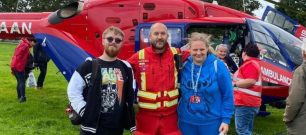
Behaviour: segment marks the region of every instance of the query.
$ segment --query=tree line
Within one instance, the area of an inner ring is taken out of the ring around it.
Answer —
[[[55,11],[61,7],[62,7],[72,2],[78,1],[76,0],[1,0],[0,3],[0,12],[51,12]]]

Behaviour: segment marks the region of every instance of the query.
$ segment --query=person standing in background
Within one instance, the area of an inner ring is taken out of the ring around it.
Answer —
[[[30,52],[30,48],[34,46],[36,43],[36,41],[34,37],[28,37],[26,38],[22,38],[20,42],[15,49],[11,62],[10,66],[11,68],[11,70],[17,81],[17,96],[19,100],[19,102],[25,102],[26,100],[25,91],[25,87],[26,79],[28,75],[28,69],[26,72],[26,67],[28,59],[29,61]]]
[[[215,50],[217,57],[225,63],[231,73],[235,73],[236,72],[238,68],[236,64],[232,59],[232,58],[228,56],[228,52],[229,52],[228,48],[226,44],[220,44],[218,45],[217,45]]]
[[[285,123],[287,127],[288,135],[306,135],[306,127],[305,129],[306,121],[306,43],[304,39],[304,43],[302,47],[303,62],[294,72],[292,82],[290,86],[289,95],[286,100],[286,106],[283,120]]]
[[[234,93],[235,115],[235,122],[236,132],[240,135],[252,135],[253,129],[253,125],[254,119],[259,110],[262,101],[261,96],[262,89],[261,72],[259,63],[260,61],[258,57],[259,55],[259,50],[256,44],[250,44],[246,45],[242,53],[243,64],[239,68],[233,76]]]
[[[40,73],[37,80],[37,87],[35,88],[39,89],[42,89],[43,87],[44,82],[47,71],[47,65],[50,59],[50,58],[43,49],[42,45],[40,44],[36,44],[38,45],[35,45],[33,49],[34,57],[34,66],[39,68],[40,72]]]

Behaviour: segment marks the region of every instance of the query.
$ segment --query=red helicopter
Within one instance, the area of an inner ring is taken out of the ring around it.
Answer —
[[[0,38],[5,39],[15,39],[26,36],[33,35],[44,48],[66,79],[69,80],[77,66],[82,63],[89,57],[96,57],[102,54],[103,50],[101,43],[101,33],[109,26],[113,25],[121,28],[125,32],[126,36],[122,50],[119,57],[123,59],[127,59],[135,52],[145,47],[148,40],[149,29],[152,23],[157,22],[161,22],[167,24],[169,35],[169,45],[176,47],[183,47],[187,42],[186,40],[191,33],[196,31],[208,33],[213,35],[212,46],[225,42],[237,49],[231,49],[233,53],[241,53],[241,48],[238,44],[246,44],[250,42],[256,43],[261,48],[261,59],[263,86],[263,96],[264,103],[285,99],[288,94],[288,87],[291,82],[293,69],[302,63],[301,45],[302,41],[282,29],[248,14],[236,10],[221,6],[196,0],[127,0],[83,0],[81,1],[72,3],[54,12],[30,13],[0,13]]]

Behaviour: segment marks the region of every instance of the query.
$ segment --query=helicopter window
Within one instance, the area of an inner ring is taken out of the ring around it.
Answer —
[[[301,48],[302,42],[300,40],[289,33],[283,30],[284,29],[279,29],[279,28],[273,25],[269,24],[265,24],[265,28],[266,27],[273,32],[273,33],[277,38],[283,45],[285,48],[285,49],[289,55],[289,57],[293,63],[297,66],[301,64],[303,60],[301,52]]]
[[[275,12],[271,11],[270,10],[267,16],[264,21],[271,23],[272,23],[275,16]]]
[[[286,63],[286,62],[283,56],[281,55],[279,50],[269,45],[265,44],[264,44],[257,42],[258,48],[259,46],[260,54],[260,58],[263,59],[267,59],[275,63],[278,63],[286,67],[289,66]]]
[[[290,22],[287,20],[286,19],[283,29],[286,30],[288,32],[292,32],[294,28],[294,25]]]
[[[279,27],[283,27],[284,21],[285,21],[285,17],[281,16],[280,14],[276,14],[274,21],[273,19],[273,24]]]
[[[256,43],[257,42],[259,42],[264,44],[268,44],[266,38],[264,34],[256,31],[253,31]]]
[[[255,40],[256,42],[266,44],[267,46],[271,46],[270,47],[275,49],[279,51],[279,47],[278,47],[270,36],[256,31],[253,31],[255,38]]]
[[[266,35],[266,37],[268,45],[278,50],[280,50],[279,47],[278,47],[270,36]]]
[[[260,58],[265,59],[267,59],[275,63],[277,63],[287,67],[289,65],[287,65],[285,60],[283,56],[281,55],[279,47],[278,47],[270,36],[261,32],[254,30],[253,33],[255,38],[255,42],[256,42],[260,50]],[[258,27],[257,29],[262,31],[266,31],[259,25],[253,25]]]
[[[179,28],[174,28],[168,27],[168,35],[169,33],[168,42],[169,44],[174,47],[181,47],[182,45],[181,40],[182,42],[182,30]],[[149,35],[150,29],[149,27],[145,27],[140,29],[140,47],[141,49],[147,47],[149,42]]]
[[[252,26],[252,30],[257,31],[263,33],[268,33],[261,25],[254,23],[253,22],[251,28]]]

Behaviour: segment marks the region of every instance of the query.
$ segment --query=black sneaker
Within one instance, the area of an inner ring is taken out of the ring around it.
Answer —
[[[20,99],[19,97],[19,102],[22,103],[22,102],[26,102],[26,97],[21,97]]]

